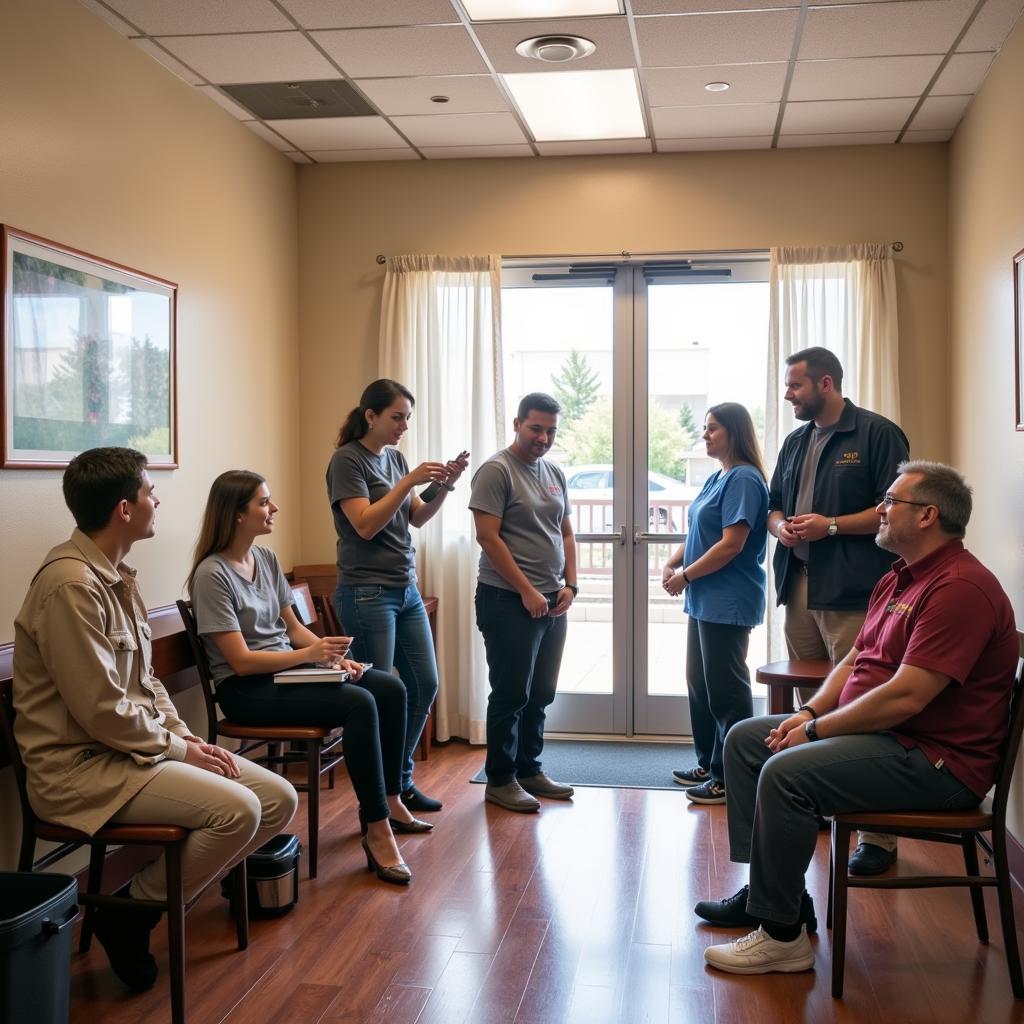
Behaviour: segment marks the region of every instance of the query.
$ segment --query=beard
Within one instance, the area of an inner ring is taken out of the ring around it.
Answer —
[[[889,526],[880,526],[875,538],[875,542],[878,547],[883,550],[893,554],[900,554],[894,545],[894,539],[890,531]]]
[[[825,404],[825,399],[820,393],[815,385],[815,392],[813,396],[805,401],[799,410],[794,409],[794,415],[797,420],[804,422],[816,419],[819,414],[824,410]]]

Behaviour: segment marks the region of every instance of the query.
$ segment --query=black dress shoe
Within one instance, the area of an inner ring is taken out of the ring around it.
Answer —
[[[158,910],[114,906],[108,905],[95,908],[93,926],[94,934],[105,950],[114,974],[133,992],[146,991],[154,985],[158,976],[158,966],[149,951],[150,933],[160,921],[163,912]]]
[[[401,793],[400,798],[408,809],[415,812],[436,812],[441,810],[443,806],[442,802],[424,794],[413,785]]]
[[[432,831],[434,827],[433,823],[427,822],[413,816],[408,822],[400,820],[390,816],[389,820],[393,833],[400,834],[407,834],[424,833]]]
[[[881,874],[888,870],[896,863],[897,857],[896,850],[889,851],[874,844],[866,843],[859,843],[848,861],[848,870],[850,875],[861,876],[872,876]]]
[[[719,927],[742,927],[755,928],[762,923],[761,919],[752,916],[746,910],[746,905],[749,894],[749,886],[745,885],[734,895],[720,901],[701,901],[694,908],[695,914],[710,923]],[[797,924],[806,925],[808,934],[814,934],[818,928],[811,895],[805,891],[801,898],[800,913]]]

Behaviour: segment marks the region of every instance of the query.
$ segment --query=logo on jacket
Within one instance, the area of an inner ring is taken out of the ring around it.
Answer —
[[[849,451],[842,453],[836,461],[834,466],[844,466],[861,465],[861,459],[858,451]]]

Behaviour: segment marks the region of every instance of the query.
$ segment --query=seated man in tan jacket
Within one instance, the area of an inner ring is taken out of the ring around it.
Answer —
[[[296,810],[296,793],[288,781],[192,734],[152,670],[151,632],[133,569],[122,562],[135,542],[154,536],[158,501],[142,453],[126,448],[96,448],[78,455],[63,474],[64,498],[78,526],[69,541],[51,550],[36,574],[15,623],[13,686],[16,736],[26,767],[29,799],[40,818],[92,833],[107,822],[176,824],[192,830],[184,848],[182,868],[186,901],[194,898],[209,881],[285,828]],[[157,967],[149,951],[149,935],[161,913],[98,907],[94,927],[117,976],[132,990],[148,989],[156,981]],[[131,897],[159,901],[167,895],[162,857],[141,870],[130,883]]]

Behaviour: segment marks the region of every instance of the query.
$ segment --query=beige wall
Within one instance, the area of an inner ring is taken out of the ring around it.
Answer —
[[[998,575],[1013,602],[1019,625],[1024,626],[1024,433],[1014,431],[1014,319],[1011,262],[1014,254],[1024,248],[1024,197],[1021,190],[1024,149],[1020,112],[1024,109],[1024,20],[1012,32],[950,146],[951,414],[953,462],[964,471],[975,490],[975,508],[967,539],[968,546]],[[1015,835],[1024,837],[1024,786],[1018,784],[1010,824]]]
[[[297,415],[296,188],[294,165],[73,0],[2,0],[0,7],[0,221],[179,283],[178,338],[180,470],[155,473],[161,504],[157,538],[132,551],[149,605],[166,604],[178,597],[205,496],[214,474],[242,464],[265,471],[282,491],[295,492],[299,476],[295,452]],[[12,623],[29,579],[46,549],[68,535],[72,523],[60,496],[60,471],[0,471],[0,556],[0,643],[13,639]],[[273,542],[287,566],[297,548],[298,517],[284,515]]]
[[[332,560],[334,538],[322,477],[342,413],[356,403],[362,387],[376,376],[378,316],[383,270],[373,261],[376,253],[571,253],[689,249],[741,249],[901,239],[907,247],[897,259],[904,422],[916,454],[947,458],[949,439],[944,397],[949,389],[946,308],[946,145],[616,157],[334,165],[299,169],[300,296],[302,345],[302,559],[311,561]]]

